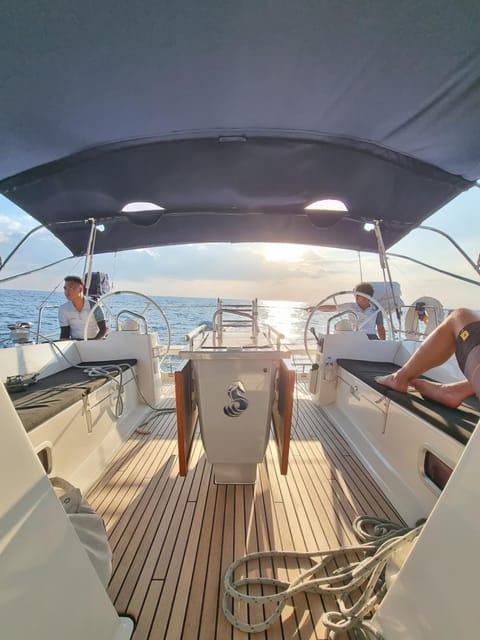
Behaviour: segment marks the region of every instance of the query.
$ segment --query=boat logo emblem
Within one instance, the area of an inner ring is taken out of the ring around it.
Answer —
[[[227,392],[232,402],[224,406],[224,414],[230,417],[239,417],[248,407],[248,401],[246,397],[246,391],[242,381],[237,381],[230,385]]]

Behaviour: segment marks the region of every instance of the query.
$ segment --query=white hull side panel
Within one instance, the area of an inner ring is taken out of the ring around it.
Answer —
[[[461,443],[388,399],[346,371],[340,368],[337,385],[336,404],[327,406],[325,410],[357,453],[383,491],[408,524],[413,526],[418,519],[427,517],[441,492],[424,476],[423,465],[425,450],[431,451],[452,469],[458,461],[465,447]]]
[[[120,419],[116,417],[114,412],[117,400],[118,386],[115,382],[109,382],[86,397],[84,401],[79,401],[27,433],[36,453],[45,449],[49,450],[51,465],[49,475],[63,477],[85,492],[97,479],[123,442],[124,442],[149,409],[137,403],[137,390],[130,372],[124,373],[124,390],[122,394],[124,412]]]
[[[69,366],[78,364],[80,361],[80,355],[77,347],[80,343],[72,341],[55,342],[55,346],[49,343],[20,345],[3,349],[0,350],[0,379],[5,382],[7,377],[19,374],[34,373],[39,373],[41,378],[51,375],[64,369]],[[63,358],[61,354],[65,354]]]
[[[480,536],[479,506],[480,502],[480,430],[477,426],[459,462],[428,520],[416,544],[392,587],[385,597],[374,619],[374,625],[390,640],[449,640],[453,638],[472,639],[478,637],[478,576],[480,572],[480,557],[478,551]]]
[[[0,384],[0,406],[2,410],[2,446],[0,450],[0,481],[2,488],[0,495],[0,617],[3,637],[18,640],[93,640],[128,638],[125,627],[118,617],[92,565],[51,486],[34,452],[22,425],[9,399],[4,387]]]

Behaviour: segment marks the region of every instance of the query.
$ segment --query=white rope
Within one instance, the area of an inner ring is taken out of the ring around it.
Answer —
[[[104,377],[110,380],[117,388],[114,415],[116,418],[120,418],[123,414],[124,406],[122,394],[124,390],[123,379],[123,370],[122,365],[103,364],[104,365],[88,367],[90,366],[83,367],[85,374],[92,378],[100,378]],[[124,364],[123,366],[127,368],[134,369],[128,364]]]
[[[301,592],[335,595],[340,610],[325,612],[321,621],[330,631],[329,639],[335,640],[337,634],[355,630],[359,638],[380,638],[377,632],[365,619],[374,609],[383,597],[386,589],[383,578],[385,568],[389,560],[398,548],[415,540],[421,531],[421,526],[411,530],[385,520],[360,517],[355,521],[354,527],[361,539],[366,535],[372,540],[359,545],[342,547],[331,550],[310,552],[280,551],[271,551],[251,553],[233,562],[227,570],[224,580],[223,612],[233,626],[243,632],[254,633],[265,631],[279,618],[289,599]],[[312,567],[304,571],[291,583],[272,577],[244,577],[235,579],[235,572],[244,565],[246,571],[249,562],[275,558],[305,560],[312,562]],[[239,618],[233,611],[234,602],[261,607],[265,605],[276,605],[275,611],[261,622],[251,624]],[[274,593],[263,595],[250,595],[246,592],[251,585],[275,589]],[[343,563],[348,553],[356,553],[364,556],[361,560],[350,562],[337,569],[338,562]],[[361,593],[349,608],[346,604],[347,597],[353,598],[353,592],[360,589]],[[368,533],[367,528],[373,526],[378,532]]]

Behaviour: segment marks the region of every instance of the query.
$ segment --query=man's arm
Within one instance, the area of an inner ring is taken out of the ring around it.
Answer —
[[[98,331],[94,338],[95,340],[102,339],[106,336],[107,332],[107,326],[104,314],[100,306],[97,306],[94,312],[94,316],[98,327]],[[93,301],[89,302],[92,309],[94,305]]]
[[[65,305],[61,305],[58,310],[58,318],[60,329],[60,340],[65,340],[70,339],[71,335],[70,334],[70,328],[68,316],[65,309]]]
[[[328,312],[332,312],[337,310],[337,306],[335,305],[320,305],[322,306],[316,308],[316,310],[321,311]],[[315,305],[305,307],[305,311],[309,312],[313,311],[314,308],[315,310]]]
[[[380,340],[385,340],[386,338],[386,333],[385,328],[383,322],[383,314],[384,313],[380,312],[377,314],[376,321],[376,325],[377,335]]]
[[[66,325],[68,326],[61,326],[60,329],[60,340],[65,340],[70,339],[70,326]]]
[[[97,323],[99,330],[97,334],[94,339],[96,340],[104,338],[107,332],[107,328],[106,321],[104,320],[98,320]]]

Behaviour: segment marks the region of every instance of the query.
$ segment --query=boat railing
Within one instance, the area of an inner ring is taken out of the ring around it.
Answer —
[[[199,325],[187,334],[184,336],[184,340],[189,343],[189,349],[192,350],[194,349],[194,342],[196,337],[201,336],[202,340],[201,345],[207,337],[207,332],[209,329],[209,325],[206,323],[204,323]]]
[[[274,342],[273,338],[275,338],[276,347],[279,351],[282,345],[282,341],[285,339],[285,335],[277,330],[273,327],[267,324],[262,325],[265,329],[266,335],[268,342],[273,343]]]
[[[42,330],[42,323],[43,319],[44,311],[50,309],[58,309],[60,305],[56,304],[42,304],[39,308],[38,318],[37,323],[37,328],[36,332],[35,341],[38,344],[40,341],[40,339],[49,339],[51,336],[44,334]]]
[[[258,306],[257,299],[252,300],[252,304],[225,304],[221,299],[217,299],[217,308],[212,317],[213,335],[213,343],[215,344],[222,339],[224,329],[228,327],[232,328],[251,327],[251,337],[256,338],[259,332],[258,317]],[[224,318],[224,313],[228,317]],[[228,316],[235,316],[233,318]]]
[[[115,327],[116,331],[124,330],[122,331],[131,330],[138,330],[138,324],[134,329],[133,327],[134,325],[132,323],[132,329],[126,328],[130,325],[124,325],[125,321],[121,323],[120,319],[122,315],[129,316],[126,320],[130,320],[130,316],[136,318],[142,322],[144,327],[144,332],[145,334],[149,333],[148,328],[148,322],[144,316],[131,310],[127,309],[123,309],[115,315]],[[131,321],[136,324],[136,321]]]
[[[338,319],[346,315],[350,316],[352,319],[354,324],[352,330],[358,331],[359,327],[359,320],[358,316],[356,312],[352,310],[344,310],[333,315],[328,318],[326,332],[330,335],[330,328],[333,321]]]

